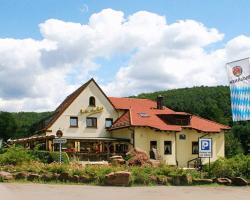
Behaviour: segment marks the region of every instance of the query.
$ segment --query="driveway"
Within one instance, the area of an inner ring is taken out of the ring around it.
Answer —
[[[190,186],[185,187],[179,186],[180,187],[169,186],[135,187],[110,187],[92,186],[74,185],[30,184],[8,183],[0,183],[0,199],[4,200],[71,200],[143,200],[199,200],[197,199],[204,200],[250,200],[250,187],[227,187],[217,186],[219,187],[207,186],[202,187],[194,186],[196,187]]]

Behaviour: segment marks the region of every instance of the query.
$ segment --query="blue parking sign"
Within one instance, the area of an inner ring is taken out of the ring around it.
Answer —
[[[199,157],[204,158],[211,158],[212,156],[212,139],[210,138],[200,138],[199,141]]]

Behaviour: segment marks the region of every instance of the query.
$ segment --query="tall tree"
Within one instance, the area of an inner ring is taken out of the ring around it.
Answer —
[[[0,138],[4,139],[5,141],[10,138],[14,136],[15,134],[15,132],[17,127],[15,121],[13,117],[10,113],[6,112],[0,112]]]

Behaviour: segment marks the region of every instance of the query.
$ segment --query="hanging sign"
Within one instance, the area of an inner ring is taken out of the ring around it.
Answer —
[[[226,64],[229,80],[230,89],[231,97],[231,103],[232,115],[233,121],[242,121],[249,120],[250,118],[250,58],[245,58],[247,59],[244,59],[232,62]]]
[[[57,139],[53,139],[53,142],[54,144],[59,143],[57,144],[61,143],[62,144],[67,143],[67,139],[63,138],[55,138]]]

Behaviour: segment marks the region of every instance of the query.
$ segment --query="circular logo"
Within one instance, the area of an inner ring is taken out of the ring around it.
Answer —
[[[234,76],[239,77],[242,73],[242,67],[238,66],[236,66],[232,68],[232,73],[233,71]]]
[[[60,138],[63,136],[63,132],[60,130],[59,129],[56,133],[56,136]]]

